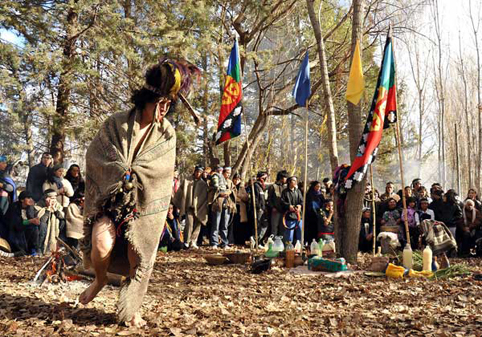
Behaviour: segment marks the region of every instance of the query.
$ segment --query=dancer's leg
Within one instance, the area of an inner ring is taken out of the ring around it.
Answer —
[[[98,293],[107,282],[107,271],[109,264],[111,255],[115,242],[115,227],[112,221],[107,217],[103,217],[93,225],[91,260],[95,273],[95,279],[91,285],[81,294],[79,300],[81,304],[86,304],[93,300]]]

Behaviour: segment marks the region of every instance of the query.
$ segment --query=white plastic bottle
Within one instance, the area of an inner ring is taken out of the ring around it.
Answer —
[[[300,240],[297,240],[295,247],[294,246],[295,253],[299,253],[297,254],[301,253],[301,245]]]
[[[318,255],[319,246],[315,239],[313,239],[313,240],[310,247],[311,252],[309,253],[312,255]]]
[[[433,254],[431,249],[429,245],[427,245],[423,251],[423,271],[432,271],[432,266]]]
[[[410,244],[406,244],[406,245],[403,251],[403,266],[408,269],[412,269],[413,265],[413,253]]]

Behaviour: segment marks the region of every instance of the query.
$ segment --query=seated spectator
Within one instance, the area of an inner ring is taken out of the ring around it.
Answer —
[[[80,199],[79,194],[80,194],[84,195],[85,189],[85,183],[81,173],[79,165],[75,164],[72,164],[68,170],[65,176],[65,179],[70,182],[71,185],[74,193],[72,197],[70,197],[70,201],[72,202],[76,199]]]
[[[83,238],[83,218],[84,196],[84,192],[78,191],[72,201],[69,205],[65,210],[65,214],[66,230],[65,234],[66,238],[66,243],[70,245],[71,247],[76,248],[78,247],[78,240]]]
[[[40,222],[40,228],[39,247],[42,253],[43,254],[47,254],[57,249],[57,238],[59,237],[61,230],[65,223],[65,216],[62,205],[57,200],[57,193],[52,189],[47,189],[44,193],[44,197],[37,205],[40,209],[38,215]]]
[[[36,211],[34,205],[34,201],[30,193],[24,190],[20,195],[18,201],[10,205],[6,215],[6,221],[9,225],[9,232],[8,241],[12,249],[12,252],[20,252],[34,256],[36,256],[39,251],[39,230],[40,220],[36,215]]]
[[[43,183],[43,191],[50,190],[50,189],[56,192],[57,198],[58,203],[63,207],[67,207],[70,202],[70,198],[74,196],[74,191],[70,182],[64,178],[65,169],[60,164],[56,164],[48,174],[47,180]]]
[[[475,208],[475,204],[473,200],[469,199],[465,203],[463,210],[463,222],[461,222],[460,229],[461,234],[459,235],[460,239],[459,243],[461,248],[461,255],[465,256],[469,255],[471,249],[475,247],[476,234],[481,231],[482,219],[482,215],[480,211]]]
[[[361,223],[359,239],[359,250],[362,252],[373,252],[373,221],[371,215],[371,211],[369,207],[364,207],[362,212],[362,216]]]
[[[420,210],[416,213],[417,223],[420,223],[425,220],[435,220],[435,216],[434,211],[428,208],[429,207],[429,203],[428,199],[424,198],[423,197],[420,201]]]
[[[389,198],[388,201],[388,210],[384,212],[384,213],[382,217],[381,224],[387,226],[399,226],[401,221],[401,215],[398,209],[397,208],[397,201],[393,198]]]
[[[16,186],[7,169],[7,158],[4,156],[0,156],[0,218],[5,215],[11,203],[16,201]]]
[[[407,220],[409,229],[410,237],[410,241],[412,249],[414,250],[419,248],[419,243],[420,233],[418,228],[419,222],[419,218],[417,217],[416,204],[416,199],[413,197],[409,197],[406,202],[407,202]],[[406,212],[402,211],[402,216],[401,218],[403,223],[405,220],[405,213]],[[405,233],[405,227],[404,230]]]
[[[405,197],[406,202],[408,206],[408,204],[407,200],[412,197],[412,190],[410,186],[406,186],[403,190]],[[397,204],[397,206],[399,209],[403,209],[403,205],[402,190],[400,190],[399,192],[398,190],[398,194],[400,198],[400,199]]]
[[[476,210],[482,211],[482,204],[479,199],[479,197],[476,190],[474,188],[470,188],[468,192],[467,197],[465,201],[470,200],[471,200],[474,202]]]
[[[170,204],[168,211],[164,228],[163,232],[160,239],[159,247],[167,247],[167,251],[178,251],[182,249],[184,245],[181,239],[181,233],[179,225],[178,219],[174,210],[174,205]]]
[[[320,221],[318,225],[318,237],[326,241],[334,241],[335,237],[334,236],[334,223],[333,219],[334,211],[334,204],[332,200],[329,199],[325,201],[324,206],[321,211],[322,216]]]

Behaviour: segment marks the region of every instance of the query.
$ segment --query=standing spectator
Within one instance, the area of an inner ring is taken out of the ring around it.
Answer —
[[[359,242],[359,250],[363,252],[371,252],[373,249],[373,221],[371,215],[371,208],[365,207],[362,211],[362,215],[360,231]]]
[[[286,228],[284,232],[284,242],[289,242],[296,243],[297,240],[301,240],[301,236],[302,220],[300,220],[301,210],[302,212],[303,198],[301,192],[297,187],[297,177],[293,176],[287,179],[287,188],[283,190],[282,194],[281,201],[285,214],[284,216],[285,220]]]
[[[325,193],[324,198],[327,199],[332,199],[333,197],[333,193],[332,189],[333,187],[333,183],[331,179],[329,178],[324,178],[323,181],[324,189]]]
[[[63,168],[61,164],[56,164],[49,172],[46,180],[43,185],[43,191],[50,190],[50,189],[55,191],[57,195],[57,200],[62,207],[68,207],[70,202],[70,198],[74,196],[74,191],[69,181],[64,178],[65,169]]]
[[[246,190],[249,198],[248,204],[249,214],[251,221],[253,234],[257,236],[260,243],[265,236],[268,226],[265,215],[266,210],[265,189],[265,182],[267,178],[267,173],[263,171],[259,171],[256,177],[256,181],[248,186]],[[257,233],[254,233],[254,218],[256,215],[257,226],[258,230]],[[253,209],[253,195],[252,191],[254,185],[254,198],[256,206],[256,210]]]
[[[15,202],[11,204],[5,217],[9,226],[9,232],[8,241],[12,248],[12,252],[21,252],[22,254],[29,254],[35,257],[39,251],[39,229],[40,221],[38,217],[36,217],[36,211],[34,205],[34,201],[30,193],[26,191],[22,191],[19,196],[19,201]]]
[[[173,203],[179,210],[179,216],[181,217],[185,216],[186,223],[184,229],[184,241],[186,248],[198,249],[197,242],[201,228],[206,225],[208,218],[208,187],[206,182],[202,178],[204,168],[200,166],[196,166],[192,175],[189,179],[185,179],[181,184],[173,199]]]
[[[5,215],[9,207],[10,203],[15,202],[16,200],[16,186],[13,180],[10,176],[7,170],[7,158],[4,156],[0,156],[0,218]]]
[[[310,243],[318,237],[318,223],[322,220],[322,216],[321,211],[325,201],[322,191],[321,184],[319,181],[312,181],[306,195],[306,215],[304,235],[305,237],[304,241]]]
[[[387,182],[385,189],[385,193],[383,193],[380,197],[381,201],[384,202],[388,202],[389,199],[392,198],[397,202],[400,200],[400,196],[394,192],[395,186],[392,182]]]
[[[444,206],[443,197],[443,191],[439,189],[433,189],[433,187],[432,186],[431,198],[432,196],[432,201],[429,206],[430,207],[428,208],[432,210],[434,214],[435,220],[440,221],[442,221],[442,215]]]
[[[269,210],[270,215],[271,229],[271,234],[277,237],[279,233],[283,233],[283,227],[282,222],[283,212],[281,204],[281,195],[286,186],[286,181],[288,177],[288,172],[284,170],[278,172],[277,175],[276,182],[268,188],[268,201],[267,205]]]
[[[173,177],[172,190],[172,199],[177,192],[179,188],[180,184],[179,178],[179,174],[178,170],[175,170],[174,173]]]
[[[31,194],[35,202],[39,202],[43,196],[43,185],[47,178],[49,169],[52,165],[52,155],[49,153],[43,153],[41,158],[41,162],[30,169],[27,180],[26,187],[27,191]]]
[[[52,189],[47,189],[44,193],[44,198],[37,204],[41,208],[38,214],[40,221],[39,247],[42,253],[45,254],[56,250],[57,244],[57,239],[60,234],[61,228],[64,223],[65,214],[62,206],[57,200],[57,192]]]
[[[462,210],[456,198],[456,194],[454,190],[448,190],[446,194],[443,197],[443,201],[442,208],[439,217],[441,218],[437,219],[437,212],[435,212],[436,220],[444,222],[447,227],[449,228],[457,241],[456,229],[459,225],[461,220],[463,222],[462,214]],[[460,240],[460,236],[459,238],[458,242]]]
[[[219,235],[221,239],[221,248],[225,248],[229,244],[228,237],[228,229],[230,217],[230,194],[232,194],[232,183],[229,179],[231,172],[231,168],[226,168],[222,170],[223,174],[219,174],[219,170],[213,175],[211,179],[214,196],[214,201],[212,205],[212,219],[213,221],[210,236],[210,246],[216,249],[219,244]]]
[[[236,195],[236,200],[237,212],[234,216],[233,225],[233,231],[234,243],[237,245],[244,245],[247,240],[249,240],[250,234],[250,229],[248,223],[247,204],[249,197],[238,173],[233,176],[233,183]]]
[[[79,165],[75,164],[72,164],[68,170],[65,176],[65,179],[69,181],[72,187],[74,193],[72,197],[70,198],[71,202],[79,198],[79,194],[84,194],[85,190],[85,183],[81,173]]]
[[[412,189],[412,195],[416,200],[417,205],[418,205],[421,199],[425,197],[423,188],[420,177],[413,180],[411,185]]]
[[[477,192],[474,188],[470,188],[468,191],[467,197],[465,201],[469,200],[469,199],[473,201],[477,210],[482,211],[482,203],[481,203]]]

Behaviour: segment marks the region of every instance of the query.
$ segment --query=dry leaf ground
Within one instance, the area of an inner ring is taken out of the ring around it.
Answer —
[[[88,283],[76,281],[61,285],[47,285],[40,288],[30,282],[45,259],[25,257],[17,259],[0,258],[0,336],[199,336],[453,336],[482,336],[482,282],[469,277],[449,280],[430,281],[419,279],[389,280],[382,278],[371,278],[358,273],[346,278],[332,278],[321,275],[291,275],[286,270],[277,268],[261,275],[249,274],[245,266],[235,265],[208,266],[202,257],[207,251],[159,254],[142,314],[149,324],[144,329],[131,329],[115,324],[115,306],[118,289],[108,286],[88,307],[75,307],[75,300]],[[465,260],[474,271],[482,272],[482,261],[478,259]],[[367,263],[368,257],[363,256],[360,262]]]

